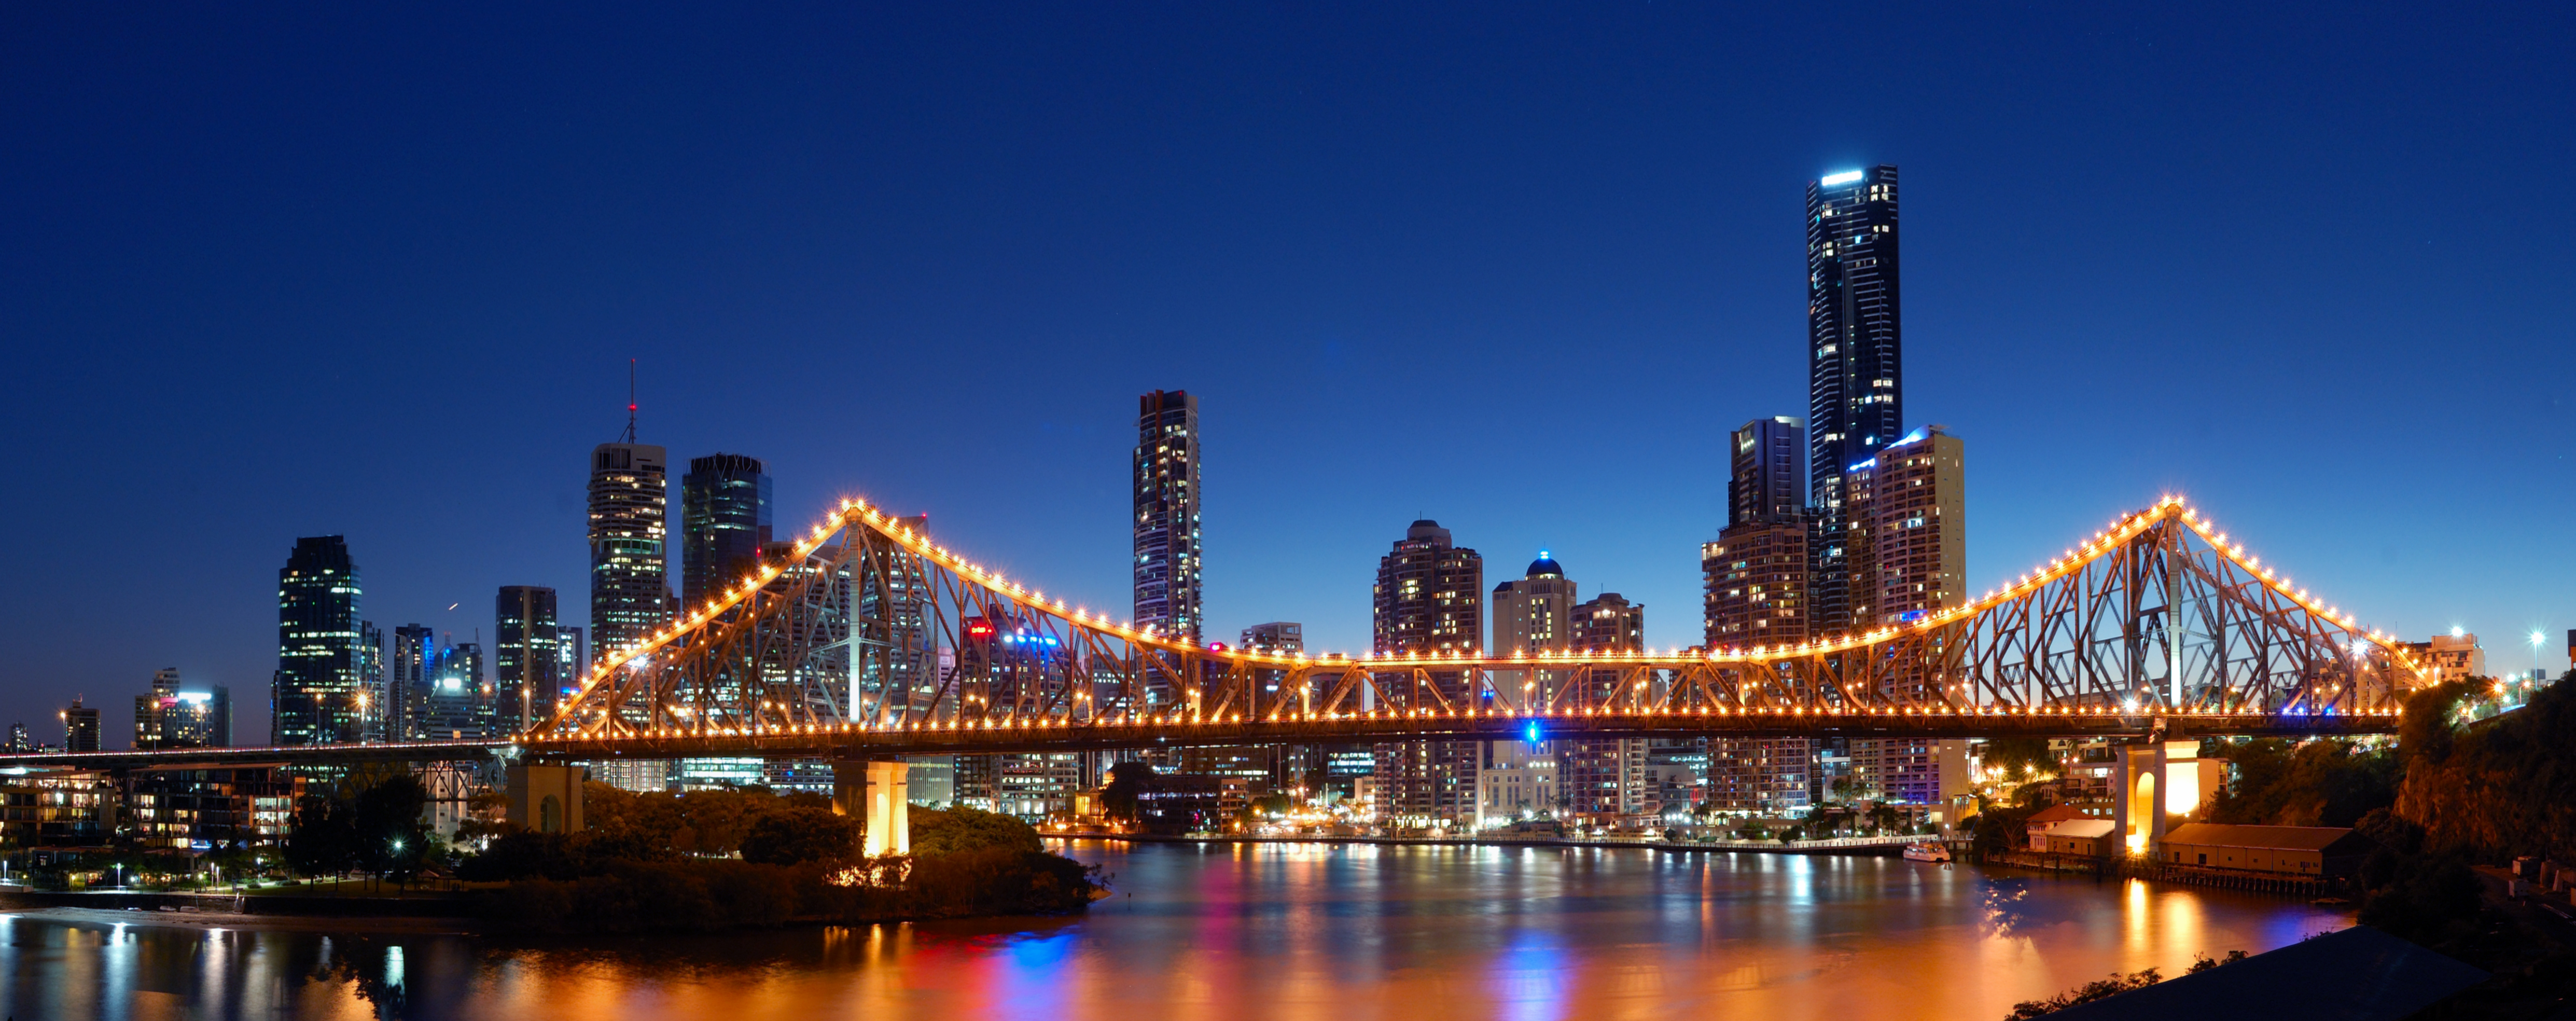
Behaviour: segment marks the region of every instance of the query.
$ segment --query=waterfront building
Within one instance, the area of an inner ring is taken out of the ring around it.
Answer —
[[[118,790],[116,781],[105,773],[69,772],[0,776],[0,841],[15,847],[97,846],[109,842]]]
[[[423,718],[435,681],[440,649],[435,629],[414,623],[395,627],[393,642],[387,658],[387,733],[395,740],[420,740],[425,734]]]
[[[667,460],[664,447],[635,443],[632,420],[622,442],[600,444],[593,451],[588,489],[591,612],[589,622],[592,641],[605,651],[626,647],[654,632],[670,615],[670,597],[666,573]]]
[[[495,685],[495,716],[500,730],[512,733],[525,731],[551,713],[560,688],[555,589],[538,586],[502,586],[496,598]]]
[[[370,716],[367,704],[368,669],[374,661],[363,649],[360,576],[341,535],[299,538],[279,576],[279,666],[272,681],[272,743],[290,745],[359,742],[368,736]]]
[[[764,761],[762,783],[778,793],[815,793],[830,796],[835,792],[835,776],[831,762],[820,758],[777,758]]]
[[[57,713],[65,728],[64,750],[71,752],[92,752],[101,750],[100,710],[94,707],[85,707],[81,698],[76,697],[70,706]]]
[[[659,759],[629,759],[619,758],[588,763],[589,779],[635,793],[663,793],[671,787],[672,761]]]
[[[150,693],[136,697],[134,748],[141,749],[204,747],[226,747],[232,744],[231,711],[228,689],[219,685],[207,690],[183,690],[177,668],[165,668],[155,672]]]
[[[1482,563],[1475,549],[1455,546],[1450,532],[1429,519],[1415,521],[1381,561],[1374,590],[1373,636],[1378,653],[1479,654],[1484,646]],[[1482,741],[1402,741],[1375,744],[1373,776],[1381,796],[1378,808],[1381,819],[1407,826],[1445,826],[1472,822]],[[1431,681],[1452,705],[1469,706],[1466,676],[1460,672],[1434,673]]]
[[[678,759],[676,773],[671,782],[673,788],[680,791],[722,790],[764,785],[766,781],[765,760],[755,757],[703,757]]]
[[[1845,468],[1871,458],[1900,437],[1903,423],[1897,167],[1883,164],[1827,175],[1808,186],[1806,202],[1810,381],[1810,506],[1818,510],[1823,541],[1818,552],[1815,603],[1822,635],[1862,626],[1847,614],[1850,597],[1843,539],[1849,523],[1844,514]]]
[[[682,605],[694,612],[757,567],[763,548],[772,541],[772,482],[761,459],[740,455],[719,453],[691,459],[682,481]]]
[[[1560,795],[1570,816],[1605,827],[1648,814],[1647,739],[1580,738],[1553,742],[1557,749]],[[1580,653],[1623,653],[1643,650],[1644,608],[1615,593],[1603,593],[1571,609],[1569,644]],[[1582,685],[1589,700],[1611,699],[1623,704],[1643,693],[1617,690],[1620,673],[1614,669],[1593,669]]]
[[[1558,781],[1557,759],[1548,742],[1496,741],[1486,743],[1477,778],[1476,827],[1488,829],[1518,821],[1557,815],[1566,805]]]
[[[1133,455],[1134,543],[1134,624],[1139,628],[1193,642],[1199,640],[1202,624],[1202,597],[1200,448],[1196,398],[1183,391],[1157,391],[1140,396],[1137,445]]]
[[[281,845],[290,831],[292,814],[305,786],[305,779],[277,766],[241,768],[154,771],[138,773],[120,798],[122,822],[142,846],[203,850],[232,846],[256,847]]]

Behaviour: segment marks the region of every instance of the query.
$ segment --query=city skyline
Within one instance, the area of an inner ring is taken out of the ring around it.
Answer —
[[[1316,650],[1366,648],[1369,560],[1405,521],[1431,517],[1505,564],[1551,549],[1598,585],[1654,607],[1648,645],[1697,642],[1698,550],[1725,521],[1725,434],[1741,422],[1800,410],[1799,190],[1832,174],[1887,162],[1910,171],[1910,397],[1978,449],[1965,587],[1983,593],[2114,514],[2181,492],[2317,590],[2410,639],[2467,626],[2502,664],[2528,665],[2519,637],[2575,615],[2547,579],[2572,540],[2515,523],[2571,496],[2555,395],[2516,364],[2570,343],[2545,311],[2566,257],[2525,238],[2565,212],[2542,209],[2506,228],[2458,211],[2516,195],[2495,167],[2551,164],[2567,145],[2512,126],[2517,99],[2474,113],[2485,135],[2438,157],[2399,144],[2422,125],[2279,137],[2250,123],[2123,119],[2135,142],[2107,143],[2075,127],[2131,89],[2184,80],[2121,42],[2092,43],[2122,79],[2048,107],[2023,135],[1960,106],[1956,85],[1822,131],[1781,127],[1849,97],[1789,101],[1780,117],[1701,120],[1530,36],[1486,44],[1560,57],[1540,78],[1588,96],[1646,98],[1638,123],[1586,128],[1561,115],[1538,118],[1536,138],[1597,138],[1645,155],[1623,170],[1576,160],[1515,174],[1380,140],[1373,153],[1402,158],[1385,186],[1324,189],[1273,178],[1172,198],[1185,217],[1268,199],[1333,226],[1257,218],[1224,234],[1265,240],[1171,280],[1137,260],[1208,249],[1210,237],[1114,187],[1079,222],[1123,212],[1139,227],[1091,261],[1065,246],[1071,226],[1036,228],[1026,263],[943,241],[907,277],[925,297],[848,304],[826,296],[877,253],[817,243],[756,202],[751,223],[789,241],[762,284],[646,244],[640,257],[602,253],[596,242],[636,224],[612,215],[577,248],[546,247],[573,297],[543,301],[468,273],[482,247],[516,236],[490,217],[465,215],[455,249],[421,224],[395,219],[388,265],[460,286],[463,298],[431,302],[291,217],[280,233],[217,241],[231,205],[166,236],[112,219],[105,237],[202,263],[273,263],[301,282],[273,297],[224,273],[168,293],[175,312],[99,313],[125,291],[106,248],[65,241],[38,285],[14,283],[12,328],[48,385],[10,407],[12,433],[56,447],[107,535],[177,511],[195,521],[194,552],[131,604],[159,643],[107,640],[139,629],[83,613],[102,584],[66,552],[31,550],[9,589],[8,638],[35,653],[0,682],[0,712],[39,727],[72,694],[119,706],[164,666],[247,699],[274,669],[273,572],[298,537],[343,534],[366,573],[368,620],[472,634],[502,584],[556,588],[567,626],[585,621],[580,451],[618,433],[625,358],[642,359],[641,439],[685,457],[755,449],[777,475],[780,528],[799,529],[844,494],[928,515],[940,540],[1094,608],[1126,606],[1127,397],[1174,386],[1206,400],[1206,635],[1292,619]],[[996,413],[953,421],[877,382],[825,401],[771,399],[766,372],[700,372],[697,348],[721,341],[827,378],[878,359],[900,374],[928,364],[906,337],[1051,371],[979,376]],[[514,371],[415,392],[356,338],[381,334],[473,364],[513,355]],[[2328,244],[2285,266],[2266,240],[2308,222],[2262,197],[2294,166],[2303,207],[2344,209]],[[327,430],[263,410],[337,375],[379,397],[339,406]],[[863,178],[930,203],[903,231],[986,222],[943,203],[966,195],[877,167]],[[1621,409],[1609,426],[1583,412],[1495,423],[1488,413],[1537,389],[1580,408]],[[2475,396],[2498,444],[2438,443],[2425,428]],[[2448,95],[2549,95],[2509,64],[2442,84]],[[2289,475],[2274,444],[2354,446],[2353,464]],[[2023,56],[2078,36],[2072,15],[1981,46]],[[2501,481],[2490,499],[2384,482],[2453,472]],[[994,293],[991,274],[997,266],[1043,295],[955,313],[959,296]],[[1267,152],[1257,141],[1222,133],[1187,151],[1225,167]],[[2054,265],[2068,208],[2096,241],[2080,271]],[[2261,159],[2209,161],[2199,132],[2264,140]],[[1467,153],[1519,152],[1511,133],[1470,123],[1453,140]],[[136,168],[108,176],[166,196],[208,186]],[[97,216],[99,191],[45,176],[69,215]],[[29,144],[66,154],[31,173],[71,173],[107,143]],[[1559,211],[1498,200],[1567,173]],[[2167,390],[2115,389],[2143,360],[2177,367]],[[1021,40],[1053,65],[1115,85],[1091,59]],[[2280,72],[2237,71],[2211,89],[2258,96]],[[457,461],[422,501],[417,455]],[[153,136],[147,147],[221,156],[221,143]],[[149,449],[165,468],[145,479],[107,473]],[[59,239],[57,214],[28,211],[28,242]],[[2373,198],[2395,179],[2433,197],[2399,205]],[[1731,128],[1754,137],[1753,155],[1708,149]],[[1100,188],[1115,175],[1076,159],[1068,180]],[[126,356],[112,369],[86,360],[87,336]],[[925,160],[981,166],[964,148],[931,146]],[[361,196],[325,189],[316,201],[342,217]],[[603,293],[678,292],[625,310]],[[1422,184],[1465,168],[1464,188],[1435,196]],[[1758,80],[1725,78],[1728,96],[1770,96]],[[323,273],[347,273],[344,300],[311,285]],[[1558,479],[1590,475],[1597,487],[1575,500]],[[837,224],[878,215],[822,202]],[[2008,74],[2091,81],[2045,65]],[[509,195],[544,194],[543,185],[504,178]],[[1318,495],[1358,480],[1359,498]],[[279,334],[274,355],[244,338]]]

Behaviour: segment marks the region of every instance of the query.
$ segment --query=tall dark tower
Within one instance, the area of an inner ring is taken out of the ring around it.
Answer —
[[[358,742],[367,734],[367,716],[363,698],[367,660],[361,648],[360,580],[344,539],[337,535],[299,538],[285,567],[279,573],[279,667],[273,678],[271,741],[276,746]]]
[[[1156,391],[1140,396],[1139,441],[1133,456],[1134,510],[1134,622],[1140,628],[1152,626],[1159,634],[1197,641],[1202,630],[1200,532],[1200,458],[1196,399],[1183,391]]]
[[[696,611],[715,593],[721,592],[756,567],[761,549],[772,540],[772,486],[762,461],[748,456],[720,453],[691,459],[682,486],[684,556],[681,587],[684,610]]]
[[[495,643],[497,692],[496,714],[502,730],[513,733],[523,731],[552,712],[560,692],[556,590],[536,586],[502,586],[497,594]]]
[[[1827,175],[1807,189],[1807,243],[1811,363],[1810,498],[1821,519],[1820,545],[1816,553],[1816,626],[1827,632],[1849,628],[1843,475],[1849,466],[1869,459],[1903,435],[1897,167],[1885,164]]]

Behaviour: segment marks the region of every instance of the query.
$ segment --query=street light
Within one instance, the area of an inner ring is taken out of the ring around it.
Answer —
[[[2544,632],[2535,629],[2530,636],[2530,641],[2534,649],[2534,661],[2535,667],[2534,682],[2539,681],[2543,667],[2541,659],[2542,653],[2542,647],[2546,640]]]

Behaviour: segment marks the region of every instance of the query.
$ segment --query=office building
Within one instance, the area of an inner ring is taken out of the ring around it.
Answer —
[[[232,745],[231,712],[228,688],[220,686],[198,690],[183,689],[177,668],[165,668],[155,672],[150,693],[136,697],[135,749],[207,747],[226,747]]]
[[[435,630],[424,625],[406,624],[395,629],[393,644],[387,657],[388,733],[396,740],[420,740],[424,735],[423,715],[433,688],[440,650]]]
[[[41,747],[31,736],[24,723],[21,721],[12,723],[9,729],[6,750],[13,753],[33,752]]]
[[[426,739],[456,739],[495,736],[494,689],[486,676],[484,658],[479,643],[455,643],[440,652],[428,697],[423,700],[418,723]]]
[[[271,740],[278,745],[353,743],[369,737],[368,670],[377,660],[364,649],[360,576],[342,536],[300,537],[279,577],[279,666],[273,678]]]
[[[1201,637],[1202,612],[1200,449],[1196,399],[1184,391],[1155,391],[1141,396],[1138,423],[1139,440],[1133,455],[1134,541],[1134,622],[1137,627],[1195,642]]]
[[[76,697],[72,704],[57,714],[66,728],[64,750],[70,752],[89,752],[101,750],[100,710],[94,707],[85,707],[81,699]]]
[[[1473,549],[1455,546],[1450,532],[1428,519],[1414,522],[1381,562],[1374,590],[1373,635],[1377,653],[1480,654],[1484,646],[1482,559]],[[1405,827],[1444,827],[1472,824],[1477,793],[1476,781],[1483,741],[1407,741],[1379,743],[1372,748],[1380,819]],[[1433,672],[1432,684],[1452,706],[1474,706],[1464,672]]]
[[[558,695],[569,695],[587,674],[592,660],[590,656],[585,627],[557,624],[558,641],[558,681],[561,688]]]
[[[1291,622],[1272,622],[1254,625],[1243,630],[1240,637],[1240,647],[1248,651],[1292,654],[1304,651],[1301,623]]]
[[[1484,756],[1477,774],[1476,827],[1489,828],[1523,820],[1555,817],[1565,805],[1558,784],[1557,762],[1548,742],[1496,741],[1482,743]]]
[[[682,566],[681,593],[683,606],[694,612],[756,568],[763,548],[772,541],[772,482],[759,458],[720,453],[691,459],[682,481]]]
[[[666,573],[666,453],[663,447],[635,443],[631,420],[624,441],[595,447],[588,489],[592,642],[604,651],[626,647],[654,632],[670,615],[670,595]]]
[[[1852,619],[1843,538],[1847,526],[1842,488],[1848,467],[1871,458],[1903,434],[1897,167],[1885,164],[1826,175],[1806,189],[1810,376],[1809,461],[1812,466],[1809,504],[1819,512],[1822,541],[1818,551],[1815,599],[1821,634],[1868,627]]]
[[[495,687],[495,714],[501,730],[513,733],[525,731],[551,714],[560,685],[555,589],[538,586],[502,586],[496,598]]]

